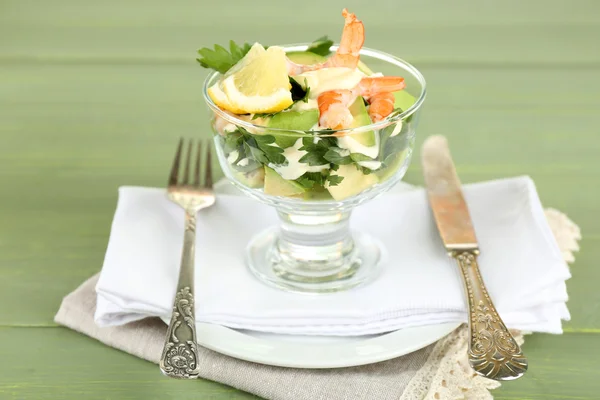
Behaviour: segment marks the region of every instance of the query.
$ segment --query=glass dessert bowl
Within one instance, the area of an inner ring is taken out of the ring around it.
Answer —
[[[290,74],[292,104],[279,111],[239,113],[232,112],[240,103],[223,107],[221,95],[213,93],[237,69],[239,64],[252,64],[243,59],[226,73],[216,71],[209,75],[204,84],[204,97],[210,111],[216,149],[220,165],[226,177],[245,194],[275,208],[280,218],[280,224],[253,237],[246,250],[248,268],[263,282],[285,290],[314,293],[325,293],[349,289],[374,279],[382,267],[383,250],[377,238],[350,229],[350,216],[353,208],[387,191],[402,179],[410,163],[419,116],[426,92],[425,80],[416,68],[400,59],[385,53],[361,47],[356,53],[360,59],[355,68],[335,67],[313,68],[328,59],[311,51],[315,43],[268,48],[282,49],[289,62],[286,68]],[[384,90],[385,95],[369,91],[374,85],[396,75],[402,75],[401,90]],[[384,116],[377,115],[376,95],[393,104]],[[349,21],[347,17],[341,46],[327,46],[318,50],[340,54]],[[361,92],[345,89],[359,84],[370,87]],[[326,97],[334,93],[334,101],[327,104]]]

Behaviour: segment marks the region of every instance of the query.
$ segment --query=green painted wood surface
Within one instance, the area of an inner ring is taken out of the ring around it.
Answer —
[[[463,182],[526,174],[533,176],[544,204],[563,210],[581,226],[584,235],[569,284],[571,316],[564,336],[532,335],[524,347],[531,361],[531,371],[520,381],[504,384],[495,394],[498,399],[598,399],[600,360],[600,291],[596,290],[600,279],[600,156],[600,52],[596,51],[600,30],[600,3],[593,1],[508,0],[503,2],[451,1],[304,1],[299,6],[291,2],[255,1],[204,2],[195,0],[157,1],[0,0],[0,358],[0,399],[118,399],[157,398],[248,399],[254,397],[213,382],[181,382],[164,379],[153,365],[104,346],[88,338],[57,326],[51,321],[62,297],[101,267],[118,188],[122,184],[162,186],[177,137],[208,134],[207,115],[199,92],[206,72],[194,64],[196,48],[235,39],[269,43],[309,41],[325,33],[337,38],[341,26],[340,8],[347,6],[366,22],[368,46],[392,52],[418,65],[429,82],[429,95],[419,131],[418,146],[429,134],[447,134]],[[407,182],[423,182],[417,160],[407,172]]]

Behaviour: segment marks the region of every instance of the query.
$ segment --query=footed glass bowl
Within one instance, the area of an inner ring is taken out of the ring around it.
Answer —
[[[204,84],[204,97],[210,110],[216,148],[220,164],[227,178],[247,195],[276,208],[281,224],[258,234],[248,245],[246,255],[248,267],[263,282],[285,290],[315,293],[325,293],[348,289],[375,279],[382,266],[382,248],[377,239],[350,229],[349,219],[353,208],[385,192],[402,179],[410,163],[420,111],[426,95],[425,80],[418,70],[404,61],[389,54],[365,48],[361,50],[360,69],[367,74],[375,73],[405,77],[406,89],[396,93],[395,111],[380,122],[343,130],[312,130],[318,121],[318,111],[297,111],[256,118],[234,115],[220,109],[208,96],[207,89],[222,77],[219,73],[210,74]],[[314,63],[305,52],[307,45],[284,46],[289,58],[299,63]],[[356,121],[363,119],[367,108],[360,97],[350,108]]]

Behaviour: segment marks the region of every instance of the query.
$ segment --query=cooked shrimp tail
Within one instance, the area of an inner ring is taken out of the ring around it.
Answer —
[[[319,64],[307,65],[297,64],[287,59],[288,75],[294,76],[304,72],[309,71],[332,67],[345,67],[354,69],[357,68],[360,56],[359,53],[364,43],[365,37],[364,26],[362,22],[356,18],[356,15],[347,11],[348,10],[343,8],[342,15],[345,19],[345,23],[342,34],[339,46],[335,54],[328,58],[325,62]]]
[[[377,122],[382,120],[392,113],[394,109],[395,98],[392,92],[382,92],[374,95],[368,99],[369,104],[370,104],[368,112],[370,117],[373,122]]]
[[[379,77],[366,77],[361,80],[358,86],[359,91],[361,95],[367,97],[372,96],[378,93],[387,92],[387,93],[402,90],[405,88],[404,78],[400,77],[388,76],[383,76]]]
[[[288,58],[286,58],[288,73],[289,76],[295,76],[302,73],[310,70],[310,68],[314,65],[310,65],[298,64],[292,61]]]
[[[364,25],[361,21],[357,19],[355,14],[351,13],[346,9],[343,9],[342,15],[345,19],[345,23],[342,34],[339,47],[335,54],[324,64],[329,67],[339,67],[356,68],[360,57],[359,53],[364,43],[365,37]]]

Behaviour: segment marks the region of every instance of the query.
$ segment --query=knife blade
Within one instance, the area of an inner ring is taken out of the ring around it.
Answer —
[[[471,366],[477,374],[496,380],[510,380],[520,378],[528,370],[528,362],[514,338],[501,319],[486,288],[478,266],[479,247],[467,205],[461,190],[461,186],[451,157],[446,138],[442,136],[432,136],[425,141],[422,150],[422,161],[427,193],[435,221],[445,246],[449,253],[458,263],[463,280],[468,306],[469,340],[468,358]]]
[[[437,135],[429,137],[422,147],[422,154],[423,170],[428,196],[437,226],[445,246],[447,250],[475,250],[479,247],[467,205],[461,190],[461,184],[452,161],[446,137]]]

